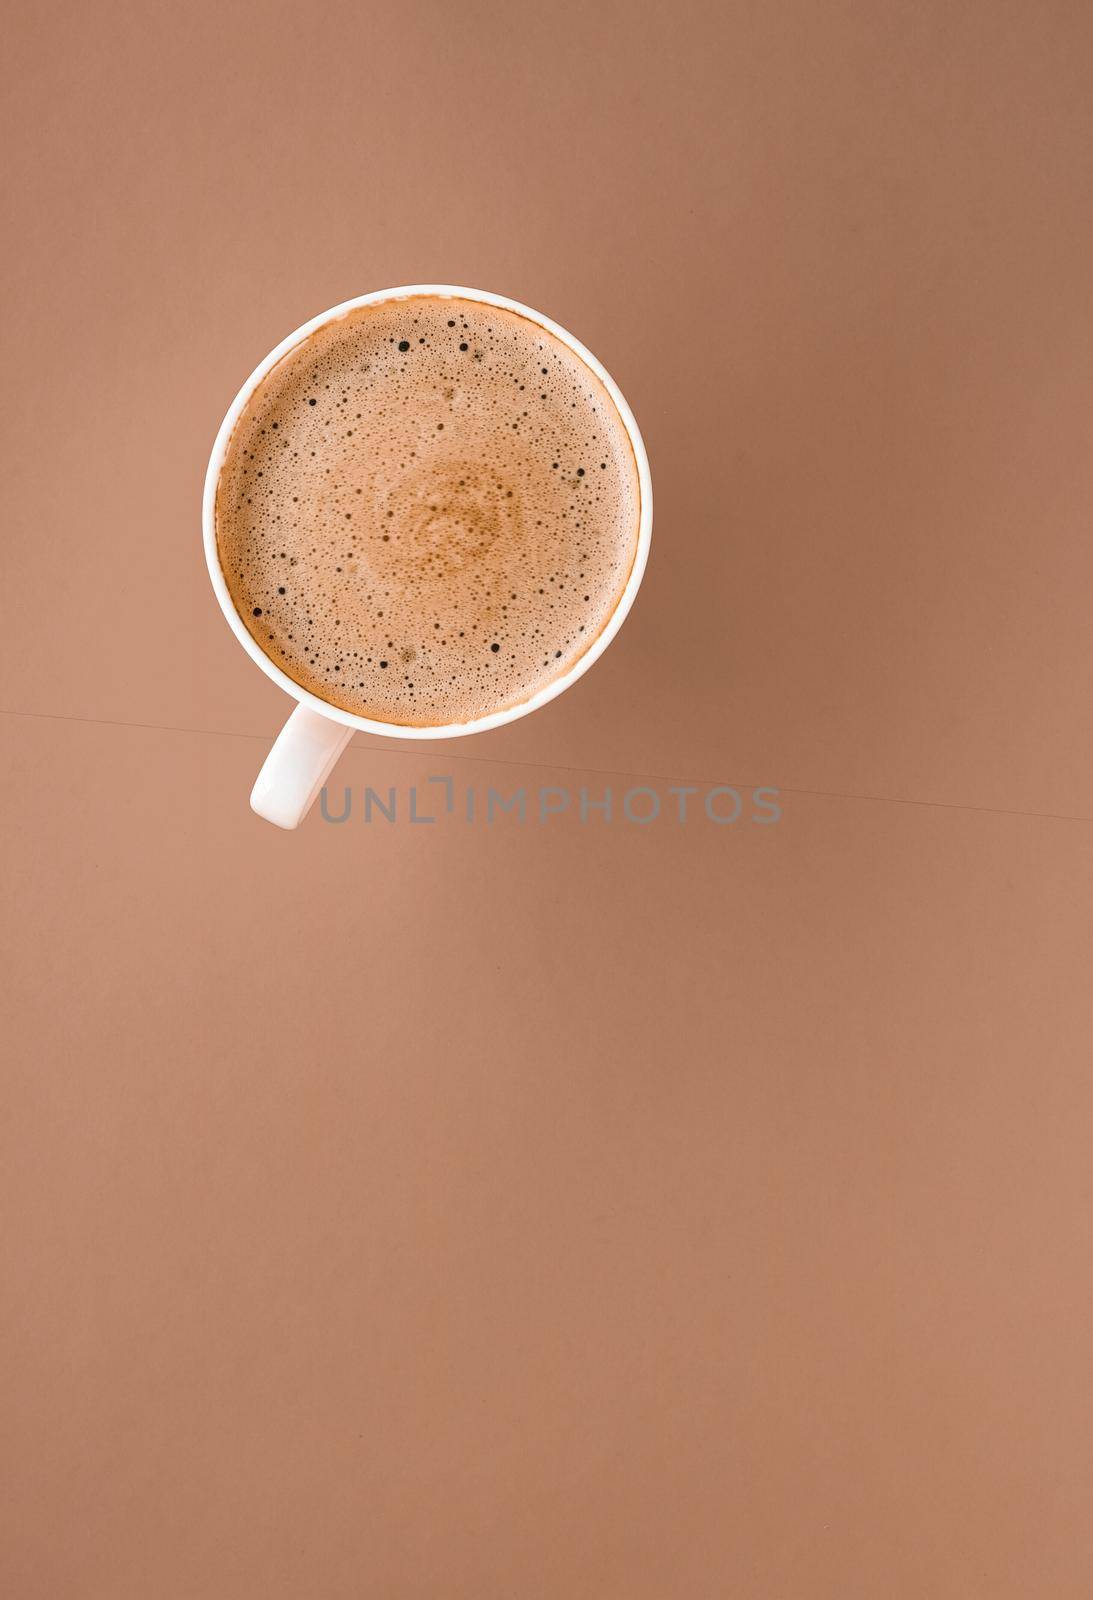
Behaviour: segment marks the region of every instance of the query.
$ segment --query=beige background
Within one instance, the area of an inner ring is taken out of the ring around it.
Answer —
[[[5,19],[3,331],[5,832],[4,1311],[0,1590],[14,1600],[571,1600],[1040,1600],[1093,1593],[1091,1386],[1093,753],[1090,740],[1093,458],[1093,13],[1078,0],[679,4],[102,4],[19,6]],[[715,782],[780,785],[786,814],[778,827],[307,827],[285,836],[249,815],[248,788],[287,703],[238,648],[212,600],[200,552],[200,480],[222,411],[254,362],[304,317],[367,288],[423,279],[472,283],[527,300],[574,330],[617,376],[647,436],[658,500],[653,557],[639,604],[607,657],[562,701],[504,731],[428,751],[356,739],[338,777],[386,787],[448,770],[463,784]]]

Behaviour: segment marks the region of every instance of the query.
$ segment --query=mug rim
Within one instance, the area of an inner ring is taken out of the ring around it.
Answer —
[[[643,577],[651,543],[652,515],[651,477],[647,454],[635,417],[615,381],[591,351],[559,324],[525,304],[489,291],[450,285],[411,285],[372,291],[345,301],[309,319],[280,342],[256,367],[234,397],[217,433],[206,472],[202,506],[203,540],[207,567],[216,597],[233,633],[262,671],[296,702],[357,731],[401,739],[435,739],[459,737],[500,727],[541,708],[566,690],[598,660],[618,632],[631,607]],[[284,356],[322,327],[358,308],[418,296],[467,299],[504,309],[535,322],[567,346],[604,385],[624,424],[635,458],[639,487],[639,527],[633,563],[619,601],[596,639],[568,671],[519,704],[465,722],[426,726],[403,725],[364,717],[333,705],[300,685],[264,653],[245,626],[233,602],[221,566],[216,538],[215,513],[216,490],[235,426],[257,385]]]

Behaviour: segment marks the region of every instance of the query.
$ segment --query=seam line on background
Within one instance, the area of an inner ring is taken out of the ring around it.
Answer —
[[[738,782],[729,786],[740,789],[773,788],[780,793],[872,803],[960,811],[1043,820],[1093,822],[1093,816],[1073,813],[1054,813],[901,797],[815,789],[773,784],[745,784]],[[593,776],[645,779],[663,783],[685,783],[712,787],[724,784],[724,779],[679,778],[673,775],[529,761],[520,759],[459,754],[444,750],[445,759],[491,765],[502,765],[546,772],[563,772]],[[82,717],[68,714],[17,711],[0,708],[0,716],[38,720],[55,720],[90,726],[102,726],[241,739],[271,744],[277,735],[249,733],[242,731],[147,723],[114,719]],[[391,756],[423,758],[417,750],[394,749],[389,746],[351,742],[346,751],[368,750]]]

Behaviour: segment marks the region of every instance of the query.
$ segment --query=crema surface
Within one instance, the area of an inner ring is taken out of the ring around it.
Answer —
[[[259,385],[235,427],[217,488],[216,525],[221,564],[236,609],[261,649],[301,686],[338,707],[383,722],[422,726],[461,723],[522,703],[572,667],[599,635],[618,603],[635,559],[640,511],[637,470],[628,434],[606,388],[567,346],[522,316],[464,299],[422,295],[360,308],[326,325],[283,358]]]

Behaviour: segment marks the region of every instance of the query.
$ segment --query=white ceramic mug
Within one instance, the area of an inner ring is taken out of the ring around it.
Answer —
[[[203,503],[203,529],[205,553],[212,584],[227,621],[248,654],[267,675],[298,703],[265,760],[251,795],[252,810],[282,828],[294,829],[305,817],[355,730],[402,739],[441,739],[482,732],[505,725],[547,704],[581,677],[605,651],[631,608],[646,566],[651,540],[652,504],[649,462],[637,424],[620,390],[598,360],[571,334],[538,312],[505,297],[475,289],[443,285],[415,285],[377,291],[349,300],[311,319],[281,342],[257,367],[235,397],[218,432],[206,475]],[[631,572],[615,610],[593,644],[569,670],[523,703],[464,723],[417,727],[368,719],[327,703],[298,684],[264,653],[238,616],[220,565],[215,526],[215,501],[218,481],[234,427],[257,385],[282,357],[325,324],[358,308],[400,298],[428,295],[471,300],[506,309],[536,323],[570,348],[606,387],[627,430],[637,466],[640,494],[640,515],[637,548]]]

